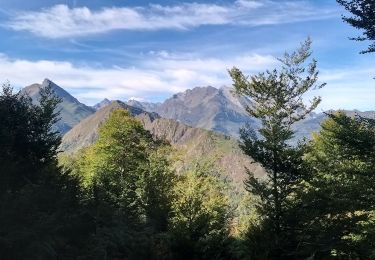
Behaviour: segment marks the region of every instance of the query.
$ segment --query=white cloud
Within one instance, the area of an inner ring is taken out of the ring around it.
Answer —
[[[18,13],[7,23],[7,27],[17,31],[27,31],[36,35],[49,38],[55,38],[76,37],[107,32],[115,30],[152,30],[171,29],[184,30],[205,25],[240,25],[255,26],[321,19],[337,15],[336,10],[315,7],[306,1],[293,2],[264,0],[265,1],[238,0],[230,4],[225,5],[193,3],[183,3],[173,6],[151,5],[144,7],[108,7],[97,10],[92,10],[87,7],[70,8],[65,5],[58,5],[38,11],[27,11]]]
[[[365,64],[360,67],[354,66],[349,68],[333,69],[322,69],[320,79],[323,82],[328,82],[327,86],[317,92],[323,97],[323,99],[320,108],[324,110],[335,109],[350,109],[371,110],[375,110],[374,104],[375,96],[375,80],[373,79],[375,75],[375,66]]]
[[[117,67],[107,68],[101,68],[89,66],[78,66],[69,62],[46,60],[33,61],[18,59],[12,59],[4,55],[0,55],[0,69],[2,78],[0,81],[10,80],[12,85],[25,86],[36,82],[40,82],[45,78],[49,78],[59,85],[74,93],[82,101],[91,104],[104,98],[115,99],[127,99],[131,97],[144,97],[151,98],[155,95],[165,96],[197,86],[211,85],[218,87],[224,84],[230,84],[227,69],[235,65],[248,71],[257,71],[274,65],[275,59],[271,56],[263,56],[255,54],[247,54],[229,59],[206,58],[208,59],[195,58],[190,55],[186,55],[169,54],[165,51],[160,54],[156,53],[147,57],[144,62],[136,67],[126,68]]]
[[[255,1],[249,0],[238,0],[234,3],[242,7],[249,8],[258,8],[264,5],[264,2]]]
[[[12,59],[5,55],[0,55],[0,61],[1,81],[10,80],[12,85],[25,86],[37,82],[41,82],[44,78],[48,78],[75,95],[81,101],[88,104],[93,104],[100,101],[104,98],[126,100],[130,98],[138,100],[153,100],[157,97],[167,97],[174,93],[198,86],[205,86],[210,85],[216,87],[224,85],[231,86],[231,80],[226,70],[235,65],[248,74],[271,69],[277,65],[276,60],[271,56],[264,56],[250,53],[226,59],[210,58],[198,58],[191,54],[170,53],[165,51],[151,53],[144,57],[144,62],[135,67],[127,68],[116,67],[104,68],[89,66],[80,66],[67,62],[48,60],[40,60],[36,61],[17,59]],[[320,90],[310,92],[310,96],[319,95],[323,96],[323,101],[318,110],[336,109],[340,108],[349,109],[374,110],[373,103],[375,99],[375,80],[373,80],[375,67],[365,65],[332,70],[328,69],[321,69],[320,81],[328,83],[326,87]]]

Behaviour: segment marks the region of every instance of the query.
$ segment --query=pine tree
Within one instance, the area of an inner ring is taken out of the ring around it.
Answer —
[[[361,41],[369,40],[370,41],[375,41],[375,2],[372,0],[337,0],[337,2],[343,6],[347,11],[351,12],[355,16],[351,17],[343,16],[343,20],[348,23],[355,28],[360,29],[364,31],[362,36],[356,38],[352,38],[352,40]],[[371,43],[367,50],[362,51],[361,53],[375,52],[375,43]]]
[[[280,70],[267,71],[250,77],[246,76],[238,69],[233,67],[229,72],[234,82],[235,92],[250,99],[252,103],[247,109],[249,115],[259,120],[262,126],[257,134],[250,126],[241,130],[241,147],[245,153],[261,164],[267,173],[266,180],[257,179],[250,171],[246,186],[247,190],[259,197],[258,212],[263,219],[263,224],[268,230],[269,237],[263,237],[263,240],[257,242],[270,245],[268,258],[280,259],[287,256],[292,249],[286,244],[294,242],[289,234],[292,228],[289,223],[287,213],[292,204],[291,198],[301,177],[302,149],[289,145],[293,135],[292,125],[299,121],[316,108],[320,101],[320,97],[314,97],[309,105],[305,105],[303,101],[304,95],[308,90],[321,88],[325,84],[318,84],[317,62],[314,60],[305,67],[305,63],[311,54],[310,50],[311,42],[308,38],[298,50],[290,54],[286,53],[283,58],[278,60],[282,63]]]

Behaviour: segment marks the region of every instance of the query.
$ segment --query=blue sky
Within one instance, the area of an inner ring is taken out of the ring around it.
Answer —
[[[313,92],[309,95],[322,95],[323,101],[318,110],[345,108],[345,109],[375,110],[375,54],[359,55],[368,43],[351,42],[348,38],[361,33],[342,22],[341,15],[345,11],[333,0],[253,0],[184,1],[76,0],[36,0],[32,1],[16,0],[0,0],[0,69],[1,81],[8,81],[16,87],[25,86],[49,78],[72,93],[82,102],[91,105],[105,98],[126,100],[132,98],[150,101],[162,101],[174,93],[198,86],[211,85],[217,87],[232,85],[226,69],[236,66],[251,75],[278,66],[276,59],[286,51],[292,51],[309,36],[313,39],[313,57],[317,59],[321,74],[320,79],[328,84],[324,89]]]

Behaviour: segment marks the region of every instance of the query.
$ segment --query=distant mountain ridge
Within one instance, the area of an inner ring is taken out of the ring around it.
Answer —
[[[235,137],[239,137],[239,129],[246,124],[257,125],[257,121],[247,115],[245,108],[250,102],[250,101],[242,97],[237,96],[231,93],[231,88],[223,87],[219,89],[209,86],[205,87],[196,87],[174,95],[166,100],[162,103],[154,104],[152,103],[128,101],[127,104],[139,107],[146,111],[158,113],[162,117],[176,120],[191,126],[211,130],[230,136]]]
[[[97,131],[101,124],[105,122],[108,117],[113,110],[121,108],[125,109],[129,111],[131,115],[135,117],[141,114],[146,112],[139,108],[132,107],[120,101],[112,101],[107,105],[99,109],[94,113],[84,119],[63,136],[61,147],[61,151],[69,153],[73,153],[79,150],[92,144],[96,140],[97,136]],[[150,117],[154,118],[159,117],[156,113],[147,113]]]
[[[218,89],[210,86],[205,87],[196,87],[173,95],[162,103],[143,102],[132,99],[123,103],[131,107],[159,114],[162,118],[172,119],[192,127],[201,128],[214,131],[235,138],[239,138],[239,130],[247,124],[249,124],[255,129],[259,129],[259,122],[253,118],[250,117],[246,111],[245,107],[250,104],[250,100],[236,95],[232,93],[231,88],[223,87]],[[82,120],[92,114],[96,111],[112,103],[106,98],[99,103],[92,107],[87,106],[81,103],[75,98],[63,89],[46,78],[42,84],[34,84],[23,89],[22,91],[27,92],[32,97],[34,101],[38,99],[40,89],[50,84],[55,93],[64,101],[57,107],[61,112],[61,121],[56,124],[57,130],[63,134],[67,132]],[[312,132],[319,131],[321,122],[327,117],[324,113],[312,113],[304,119],[293,126],[296,131],[293,141],[294,142],[303,138],[310,138]],[[361,112],[356,110],[352,111],[345,111],[348,115],[352,116],[356,113],[364,117],[375,118],[375,111],[369,111]]]
[[[99,109],[108,105],[112,102],[106,98],[104,99],[100,102],[94,105],[93,107],[95,110],[99,110]]]
[[[177,172],[183,172],[192,168],[197,164],[212,163],[215,168],[224,176],[238,184],[237,187],[242,187],[242,183],[246,176],[246,171],[245,167],[253,171],[258,176],[263,176],[263,169],[258,165],[252,163],[252,160],[241,151],[236,140],[211,131],[191,127],[171,119],[162,118],[158,114],[154,113],[146,112],[139,108],[132,107],[120,101],[112,101],[110,104],[100,109],[95,113],[83,120],[67,133],[64,135],[60,149],[66,153],[74,153],[94,143],[98,136],[98,129],[106,120],[109,116],[111,112],[117,109],[126,109],[136,118],[141,122],[145,129],[149,131],[154,137],[168,141],[175,149],[175,155],[178,159],[174,166]]]
[[[183,172],[201,164],[212,164],[214,168],[224,176],[237,183],[236,187],[242,187],[242,183],[246,176],[245,167],[252,171],[258,176],[263,176],[264,172],[260,166],[252,163],[252,159],[243,154],[238,145],[237,137],[239,129],[247,123],[251,124],[256,129],[259,125],[256,120],[248,117],[245,108],[251,102],[232,94],[230,88],[199,87],[176,94],[162,103],[150,103],[131,100],[127,102],[103,100],[95,108],[84,105],[66,91],[47,79],[41,84],[34,84],[25,88],[20,92],[27,93],[36,103],[40,95],[40,90],[48,85],[63,102],[57,107],[61,114],[61,121],[57,123],[56,128],[62,133],[63,137],[60,149],[66,153],[74,153],[94,143],[97,138],[98,129],[105,121],[113,110],[121,108],[129,110],[132,116],[138,119],[147,130],[156,138],[167,140],[176,150],[175,155],[178,159],[174,166],[177,172]],[[318,131],[322,120],[327,116],[323,113],[311,113],[306,119],[295,125],[296,132],[296,138],[307,137],[314,131]],[[351,116],[356,113],[365,117],[375,118],[375,112],[345,111]]]
[[[159,105],[160,107],[162,103],[158,103],[144,102],[132,99],[129,100],[124,102],[130,106],[140,108],[145,111],[150,112],[157,112]]]
[[[218,89],[210,86],[205,87],[198,87],[175,94],[162,103],[155,104],[143,102],[138,102],[135,105],[146,111],[155,112],[165,118],[173,119],[193,127],[197,127],[218,132],[233,137],[238,138],[240,129],[248,123],[253,129],[258,129],[260,125],[258,120],[250,117],[245,109],[252,102],[231,92],[232,88],[224,87]],[[326,113],[315,113],[313,112],[304,119],[293,126],[295,133],[292,143],[295,143],[303,138],[311,139],[311,134],[320,130],[320,124],[326,117]],[[363,112],[356,110],[351,111],[344,110],[350,116],[358,115],[369,118],[375,118],[375,111],[367,111]]]
[[[84,104],[80,102],[70,94],[62,88],[57,85],[49,79],[45,79],[42,84],[35,83],[22,89],[20,93],[27,93],[32,99],[34,103],[37,103],[40,97],[40,90],[48,86],[54,91],[55,95],[63,101],[57,106],[57,111],[60,111],[61,120],[55,124],[56,128],[62,135],[66,133],[83,119],[95,112],[95,109]]]

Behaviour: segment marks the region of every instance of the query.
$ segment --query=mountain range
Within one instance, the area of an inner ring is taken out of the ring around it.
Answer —
[[[239,129],[248,123],[254,126],[258,125],[257,121],[247,115],[245,108],[251,102],[243,97],[237,96],[231,92],[231,88],[223,87],[219,89],[209,86],[205,87],[199,87],[180,93],[175,94],[162,103],[149,103],[145,102],[129,101],[127,104],[138,107],[146,111],[158,113],[162,117],[176,120],[184,123],[190,126],[210,130],[234,137],[239,137]]]
[[[251,159],[243,154],[238,144],[239,129],[248,123],[256,130],[259,126],[257,120],[248,116],[245,107],[250,104],[250,100],[233,94],[230,88],[198,87],[174,95],[162,103],[152,103],[130,100],[126,102],[118,101],[111,101],[106,99],[94,106],[90,107],[80,102],[66,91],[46,78],[42,84],[34,84],[24,88],[21,92],[26,93],[36,102],[40,96],[40,89],[50,86],[55,93],[62,101],[58,106],[61,119],[55,127],[63,136],[60,150],[67,154],[74,154],[80,150],[94,143],[97,138],[98,129],[106,120],[112,111],[119,108],[126,109],[141,122],[145,129],[151,132],[154,137],[168,141],[174,149],[174,156],[178,159],[174,166],[177,172],[183,172],[200,165],[212,165],[212,169],[235,183],[242,183],[246,175],[246,168],[253,172],[260,177],[265,174],[260,166],[253,163]],[[310,137],[312,132],[319,130],[321,121],[327,116],[323,113],[311,113],[306,119],[296,124],[296,138]],[[350,115],[358,114],[362,116],[375,118],[375,112],[345,111]]]
[[[133,99],[123,102],[130,107],[137,108],[145,112],[156,113],[161,117],[175,120],[189,126],[214,131],[235,138],[239,138],[239,129],[248,124],[255,129],[258,129],[260,125],[256,119],[249,117],[246,111],[246,107],[252,102],[245,98],[232,93],[231,88],[223,87],[218,89],[210,86],[205,87],[196,87],[173,95],[161,103],[142,102]],[[42,84],[33,84],[21,90],[26,93],[36,102],[40,96],[39,90],[49,85],[55,93],[62,101],[58,106],[60,113],[61,120],[56,125],[57,130],[63,135],[84,119],[112,102],[105,98],[99,103],[91,107],[80,102],[66,91],[48,79],[45,79]],[[295,141],[304,137],[308,139],[311,137],[311,133],[320,130],[320,124],[326,117],[326,113],[315,113],[313,112],[300,122],[294,125],[295,132]],[[375,118],[375,111],[367,111],[363,112],[355,110],[347,111],[344,111],[351,116],[357,114],[364,117]]]
[[[110,104],[100,109],[95,113],[83,120],[67,133],[63,136],[61,148],[65,153],[73,153],[93,143],[97,138],[99,125],[103,124],[113,110],[122,108],[128,110],[130,114],[139,120],[145,128],[156,138],[168,141],[174,149],[173,155],[176,159],[175,168],[178,173],[181,173],[190,170],[198,165],[209,165],[215,171],[224,177],[237,183],[242,183],[246,175],[246,168],[252,171],[258,176],[263,176],[263,170],[258,164],[254,164],[251,159],[243,154],[238,145],[237,140],[212,131],[191,127],[172,119],[161,118],[158,114],[143,111],[140,108],[132,107],[120,101],[112,101]]]
[[[131,100],[127,102],[128,105],[137,107],[149,112],[155,112],[162,117],[176,120],[190,126],[210,130],[230,136],[235,138],[239,138],[239,130],[248,124],[256,130],[260,127],[260,123],[256,119],[249,117],[245,107],[251,104],[250,100],[232,93],[232,88],[224,87],[218,89],[210,86],[205,87],[197,87],[184,92],[175,94],[161,103],[154,103],[142,102]],[[327,117],[326,113],[316,113],[312,112],[303,120],[297,123],[293,126],[295,133],[292,143],[295,143],[303,138],[310,139],[313,132],[319,131],[321,122]],[[375,118],[375,111],[367,111],[363,112],[356,110],[345,110],[344,112],[350,116],[358,115],[364,117],[371,118]]]

